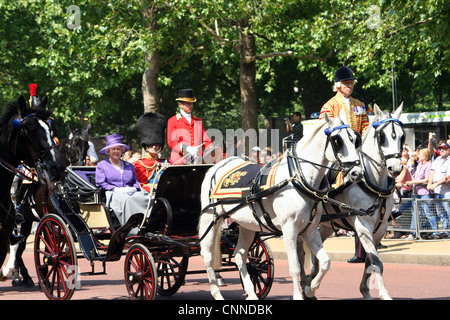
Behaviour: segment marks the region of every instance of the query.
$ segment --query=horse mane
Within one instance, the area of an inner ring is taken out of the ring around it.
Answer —
[[[314,137],[319,134],[323,134],[324,136],[324,132],[326,125],[326,123],[324,119],[322,119],[314,126],[313,130],[308,130],[299,142],[304,143],[302,146],[302,149],[306,148],[312,143],[317,143],[317,141],[315,141]]]
[[[0,118],[0,127],[1,127],[8,122],[11,118],[15,117],[18,113],[18,109],[17,102],[13,102],[6,104],[6,105],[2,114]],[[40,109],[36,109],[26,108],[21,116],[24,117],[32,113],[36,114],[37,117],[43,120],[48,120],[52,114],[52,110]]]
[[[17,104],[13,102],[12,103],[8,103],[5,108],[0,119],[0,128],[14,116],[18,113],[17,106]]]

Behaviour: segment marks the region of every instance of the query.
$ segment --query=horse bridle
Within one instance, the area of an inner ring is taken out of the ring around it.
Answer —
[[[327,128],[323,131],[327,137],[327,141],[325,149],[330,145],[333,151],[334,156],[338,163],[340,171],[348,172],[354,167],[360,164],[360,160],[351,161],[343,162],[338,155],[338,152],[340,148],[338,144],[343,143],[342,138],[338,135],[331,135],[333,132],[338,131],[345,129],[348,135],[350,141],[353,142],[354,138],[352,136],[349,131],[350,127],[347,123],[344,125],[338,126],[334,128]],[[361,144],[361,137],[358,132],[354,131],[356,135],[355,148],[358,149]],[[356,146],[358,143],[359,140],[359,146]]]
[[[35,113],[31,113],[22,119],[16,118],[11,122],[11,126],[19,130],[19,135],[24,136],[28,139],[33,150],[37,156],[35,160],[34,159],[34,163],[36,170],[38,179],[41,183],[45,184],[42,179],[43,173],[44,163],[43,165],[42,159],[54,149],[57,148],[56,143],[52,143],[47,149],[41,150],[33,140],[27,130],[23,125],[29,118],[35,117],[41,120]],[[20,175],[20,171],[15,168],[10,164],[3,159],[2,160],[2,166],[6,169],[16,174],[19,173]],[[17,154],[17,143],[15,147],[15,151]]]
[[[378,150],[382,160],[382,166],[386,166],[386,160],[393,158],[401,159],[401,152],[392,153],[392,154],[385,155],[382,149],[383,139],[382,132],[390,123],[392,126],[392,131],[391,135],[394,140],[397,136],[394,125],[398,124],[402,130],[402,138],[404,141],[405,133],[403,128],[403,124],[399,119],[389,117],[378,122],[376,120],[372,125],[375,130],[374,134],[377,140]]]
[[[40,150],[40,149],[30,136],[27,131],[26,128],[24,128],[22,124],[27,120],[32,117],[35,117],[39,119],[37,115],[33,113],[29,115],[28,115],[23,119],[21,120],[21,124],[19,134],[21,135],[25,135],[26,137],[29,141],[32,147],[36,154],[38,159],[44,158],[51,150],[57,148],[56,143],[52,143],[49,147],[44,150]]]
[[[69,137],[68,143],[65,146],[65,155],[71,164],[72,163],[72,159],[71,154],[72,146],[74,139],[74,137],[72,133],[71,133]],[[79,152],[79,159],[78,157],[77,161],[84,164],[86,160],[81,157],[82,156],[82,152]],[[89,139],[85,139],[83,136],[83,134],[80,134],[79,139],[83,141],[89,141]]]

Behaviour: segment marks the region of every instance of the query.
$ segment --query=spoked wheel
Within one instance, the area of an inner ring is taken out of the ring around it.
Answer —
[[[257,237],[256,239],[252,244],[249,249],[247,260],[247,269],[253,284],[254,288],[256,294],[260,300],[264,299],[268,294],[271,288],[273,282],[274,272],[274,261],[272,253],[270,248],[268,244]],[[241,281],[242,284],[242,278]]]
[[[187,270],[189,258],[187,255],[182,257],[164,257],[160,258],[157,262],[158,278],[158,293],[164,296],[169,296],[175,294],[184,282]]]
[[[59,216],[52,214],[48,214],[40,222],[36,232],[34,253],[36,270],[40,286],[49,300],[69,300],[72,296],[76,288],[77,274],[77,257],[73,238],[70,230]]]
[[[124,269],[126,286],[131,299],[136,300],[154,300],[156,297],[158,289],[157,277],[157,273],[154,260],[148,249],[143,245],[138,243],[131,246],[126,256]]]

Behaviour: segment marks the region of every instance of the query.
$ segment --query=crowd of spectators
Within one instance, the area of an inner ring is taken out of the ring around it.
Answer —
[[[421,236],[422,238],[435,239],[445,238],[450,236],[450,226],[449,222],[450,208],[450,140],[441,140],[436,144],[435,134],[429,133],[428,145],[419,145],[414,152],[409,145],[404,144],[402,155],[403,171],[396,179],[401,197],[411,199],[402,202],[398,208],[402,212],[411,207],[412,216],[410,227],[411,232],[400,236],[401,238],[412,239],[416,239],[416,214],[418,214],[421,225],[420,230],[431,230],[431,232],[424,232]],[[414,208],[414,199],[435,199],[435,201],[417,201],[417,208]],[[438,223],[440,220],[440,227]]]

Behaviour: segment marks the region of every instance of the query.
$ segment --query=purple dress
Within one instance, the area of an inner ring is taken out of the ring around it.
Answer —
[[[123,166],[121,171],[112,165],[109,159],[106,159],[99,162],[96,169],[96,175],[97,185],[101,188],[105,189],[106,206],[114,212],[121,225],[124,225],[133,214],[140,213],[145,213],[147,209],[149,199],[149,193],[141,191],[138,181],[136,177],[133,165],[125,161],[122,161]],[[131,195],[127,193],[112,190],[117,187],[134,187],[137,191]],[[131,235],[137,235],[137,227],[130,232]]]
[[[131,163],[121,160],[123,165],[123,169],[124,170],[120,171],[112,165],[110,159],[100,161],[97,165],[96,170],[96,175],[97,185],[107,191],[112,191],[116,187],[135,187],[138,191],[140,188],[139,183],[135,174],[134,167]]]

